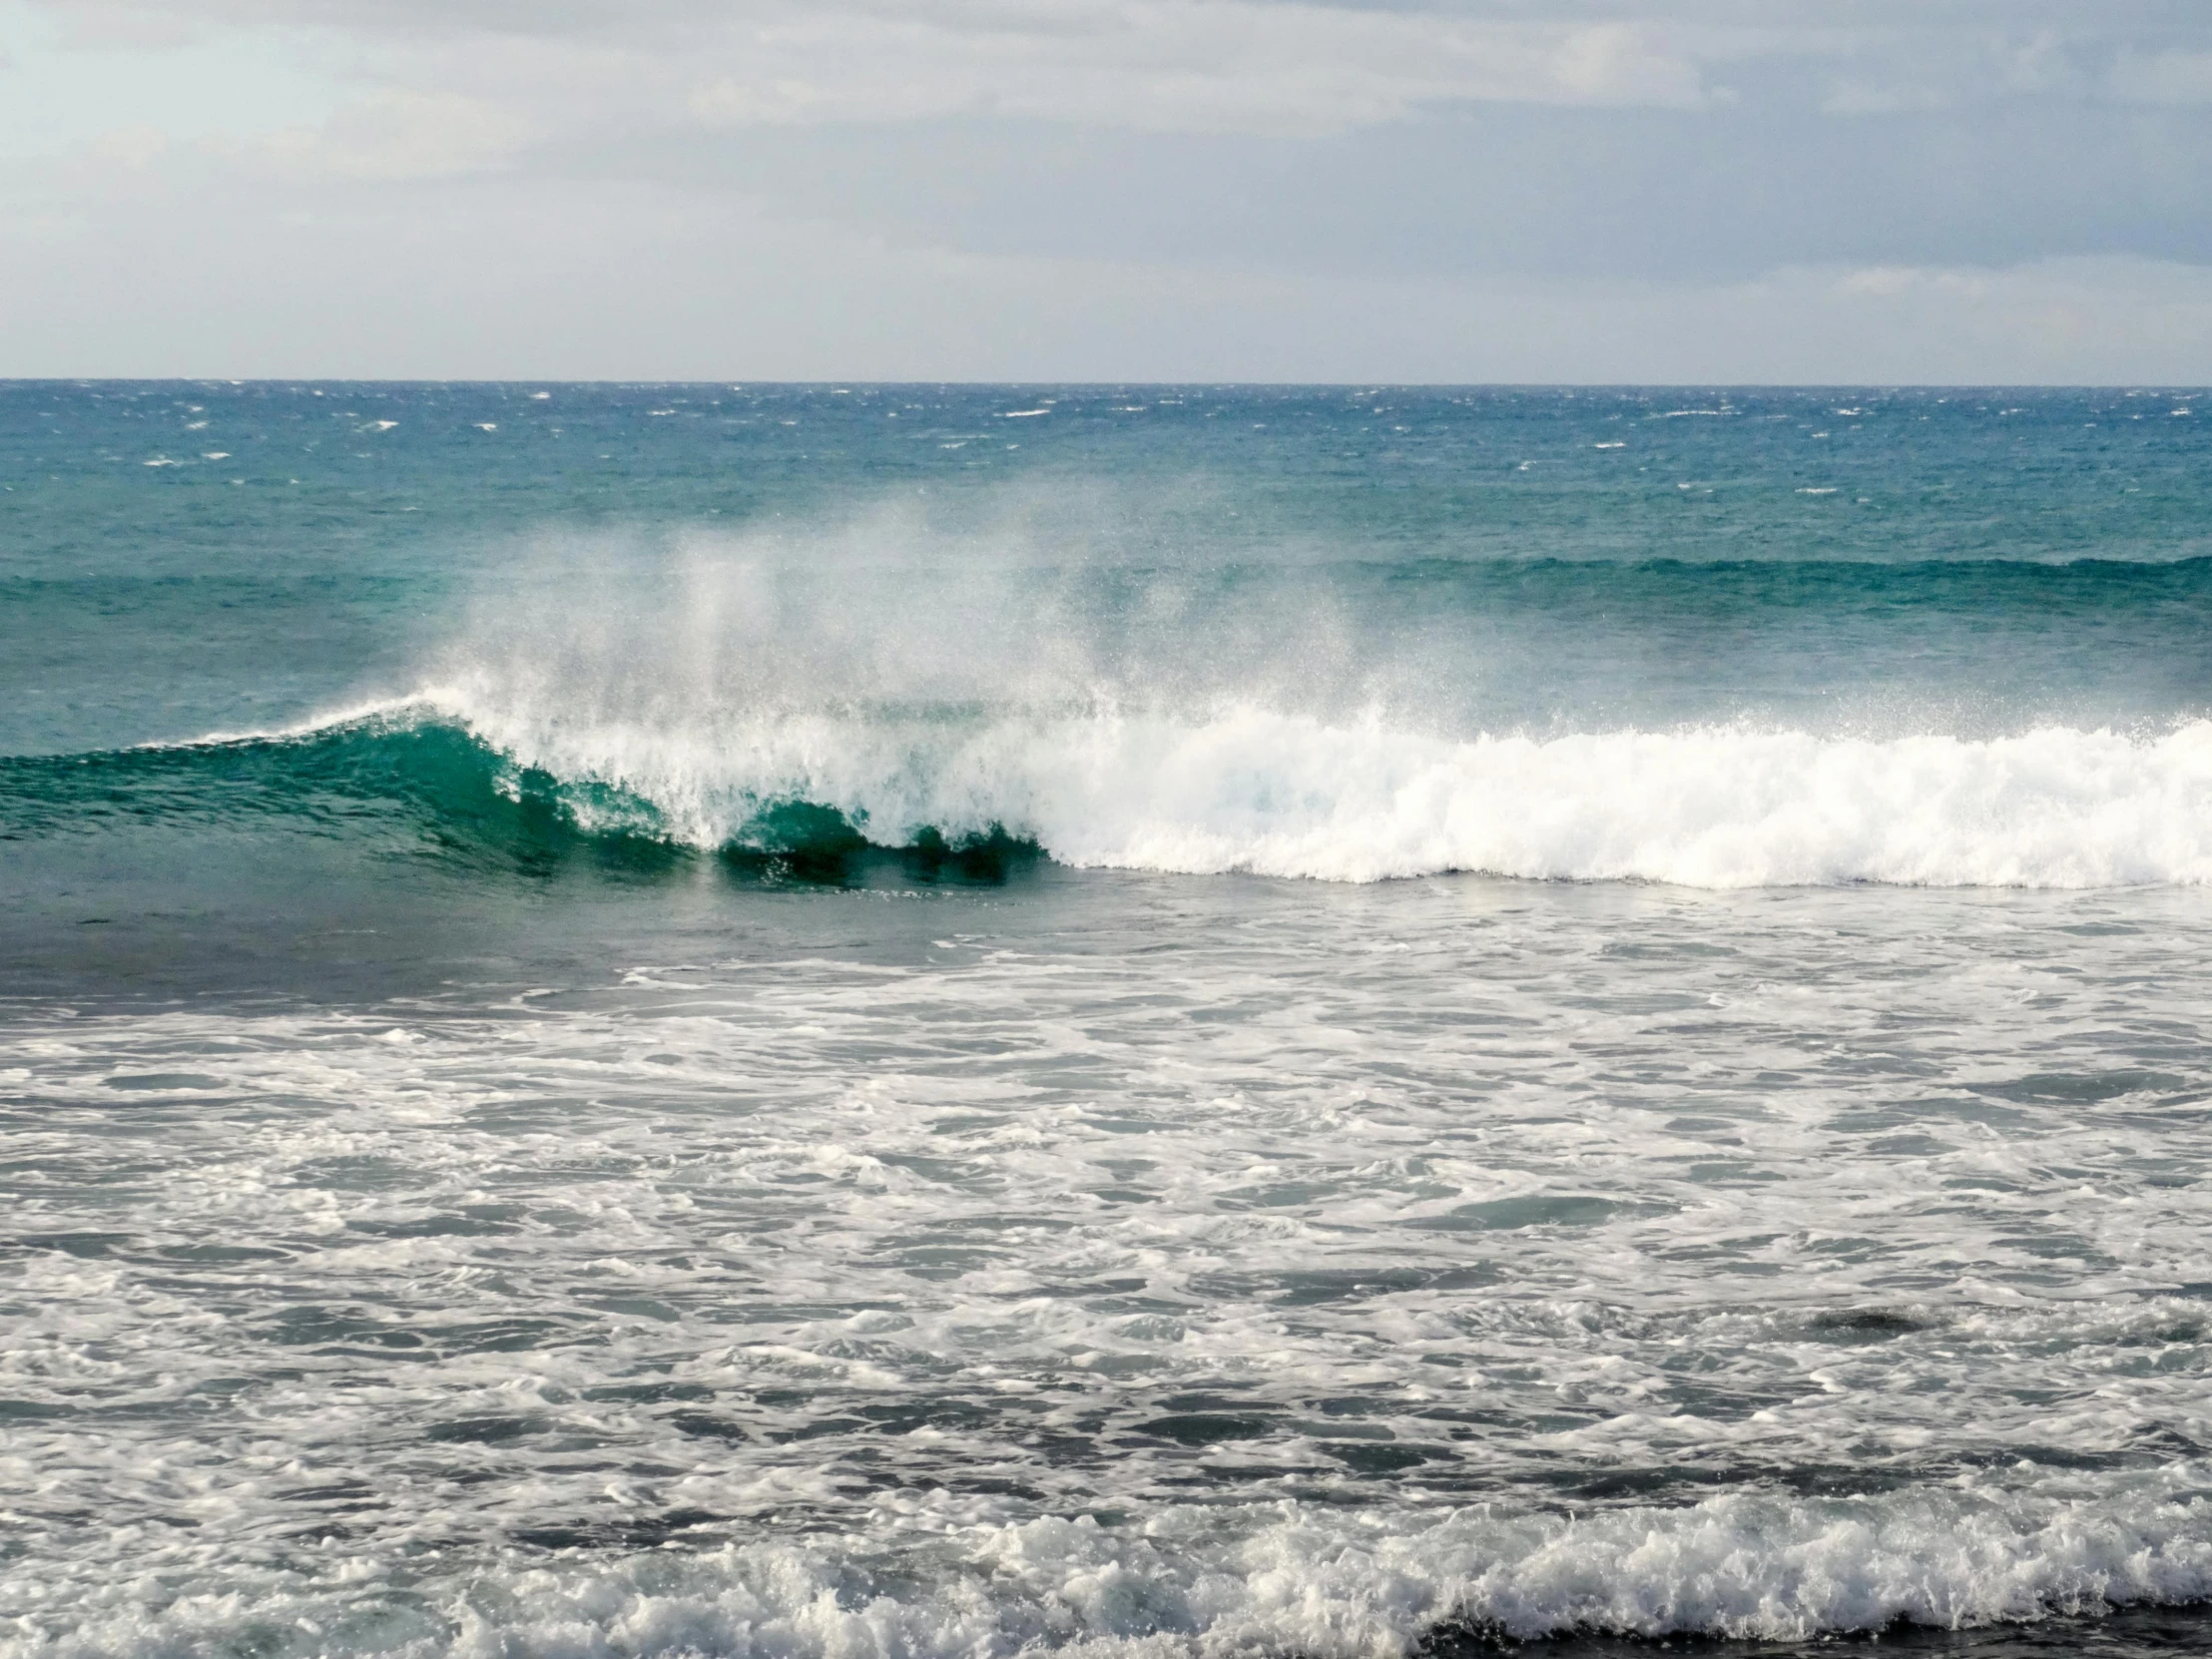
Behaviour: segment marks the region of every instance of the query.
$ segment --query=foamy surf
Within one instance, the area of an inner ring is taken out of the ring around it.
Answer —
[[[2212,1594],[2212,1508],[2151,1493],[2073,1501],[1938,1491],[1819,1502],[1738,1493],[1679,1509],[1621,1509],[1571,1517],[1467,1509],[1427,1515],[1318,1510],[1284,1502],[1239,1511],[1169,1507],[1132,1526],[1102,1526],[1086,1516],[952,1527],[927,1536],[733,1544],[709,1551],[501,1562],[423,1582],[393,1562],[328,1550],[290,1570],[202,1578],[200,1595],[167,1597],[160,1568],[95,1584],[23,1586],[3,1659],[166,1654],[252,1638],[260,1652],[507,1656],[745,1656],[749,1659],[1006,1659],[1025,1652],[1149,1659],[1264,1654],[1310,1659],[1396,1659],[1445,1630],[1523,1640],[1571,1633],[1799,1640],[1912,1625],[1951,1630],[2196,1600]]]
[[[1568,1518],[1462,1510],[1438,1517],[1334,1514],[1282,1504],[1243,1517],[1170,1509],[1127,1531],[1059,1517],[947,1535],[928,1564],[944,1589],[926,1600],[854,1580],[852,1565],[798,1550],[734,1549],[695,1564],[688,1595],[654,1595],[651,1574],[533,1573],[517,1587],[569,1641],[596,1625],[610,1637],[660,1627],[658,1647],[824,1659],[855,1652],[937,1659],[1067,1647],[1096,1652],[1210,1655],[1259,1652],[1325,1659],[1403,1654],[1444,1625],[1526,1639],[1576,1632],[1781,1639],[1882,1629],[1900,1621],[1950,1629],[2212,1595],[2212,1507],[2194,1503],[2040,1502],[1942,1493],[1821,1503],[1732,1494],[1683,1509],[1625,1509]]]

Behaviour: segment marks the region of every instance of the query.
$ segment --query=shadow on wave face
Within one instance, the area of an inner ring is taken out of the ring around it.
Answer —
[[[871,843],[837,811],[802,801],[765,809],[748,828],[749,838],[761,844],[728,844],[716,854],[725,870],[747,880],[812,885],[863,886],[895,881],[929,884],[955,883],[997,885],[1027,870],[1044,855],[1035,841],[1010,835],[997,826],[987,833],[949,840],[932,827],[919,830],[911,843],[892,847]]]

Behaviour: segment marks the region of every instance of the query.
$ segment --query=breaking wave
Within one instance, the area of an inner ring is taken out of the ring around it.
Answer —
[[[1457,870],[1540,879],[1645,880],[1711,887],[1849,883],[2053,886],[2201,882],[2212,877],[2212,721],[2149,737],[2055,728],[1981,741],[1939,736],[1863,740],[1728,728],[1443,739],[1245,706],[1198,720],[1094,710],[1065,716],[936,718],[810,714],[718,727],[663,730],[518,717],[445,693],[431,701],[503,754],[572,784],[602,787],[651,806],[658,831],[699,847],[748,842],[776,805],[810,803],[884,845],[1011,834],[1072,865],[1365,881]],[[620,814],[584,807],[585,824],[615,826]]]
[[[1094,708],[1025,714],[957,707],[809,709],[672,725],[560,717],[447,688],[294,732],[81,756],[0,762],[0,810],[15,834],[183,815],[233,823],[287,818],[320,832],[349,833],[398,814],[415,836],[456,851],[540,840],[780,856],[830,856],[865,848],[1035,848],[1070,866],[1368,881],[1458,870],[1532,879],[1653,881],[1714,888],[1851,883],[2055,887],[2212,881],[2212,722],[2193,721],[2153,735],[2052,727],[1987,740],[1936,735],[1867,740],[1735,727],[1450,739],[1244,706],[1196,719]]]

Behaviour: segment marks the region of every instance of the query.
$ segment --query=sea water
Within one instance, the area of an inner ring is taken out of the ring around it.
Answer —
[[[2182,392],[11,383],[0,404],[0,1654],[143,1655],[1361,1656],[1704,1638],[1996,1653],[2196,1652],[2212,1641],[2212,394]]]

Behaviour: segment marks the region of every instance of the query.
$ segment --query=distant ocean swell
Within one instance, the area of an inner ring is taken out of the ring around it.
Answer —
[[[68,1635],[46,1623],[45,1592],[25,1585],[0,1654],[222,1651],[609,1655],[715,1654],[774,1659],[985,1659],[1040,1650],[1132,1655],[1298,1654],[1304,1659],[1387,1659],[1417,1650],[1441,1631],[1518,1640],[1575,1632],[1792,1639],[1913,1624],[1950,1630],[2212,1596],[2212,1513],[2200,1498],[2063,1499],[1951,1492],[1825,1500],[1730,1494],[1681,1509],[1627,1508],[1570,1518],[1469,1508],[1424,1515],[1309,1509],[1293,1504],[1159,1510],[1137,1528],[1055,1517],[873,1541],[819,1539],[616,1557],[516,1558],[445,1581],[335,1548],[240,1574],[214,1594],[161,1594],[162,1569],[68,1587]]]
[[[1865,740],[1731,726],[1454,740],[1242,706],[1187,718],[1078,707],[1030,713],[906,705],[828,707],[677,725],[546,717],[446,690],[286,732],[78,756],[0,760],[0,831],[16,835],[67,832],[154,819],[343,834],[382,831],[460,857],[557,848],[581,840],[647,857],[719,850],[737,858],[821,858],[865,848],[1040,850],[1066,865],[1365,881],[1457,870],[1534,879],[1655,881],[1716,888],[1868,882],[1945,886],[2081,887],[2212,882],[2212,721],[2193,720],[2150,735],[2052,726],[1984,741],[1939,735]]]

